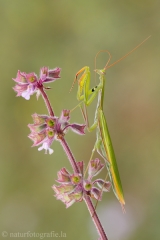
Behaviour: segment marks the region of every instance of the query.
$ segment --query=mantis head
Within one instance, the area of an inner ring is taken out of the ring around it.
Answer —
[[[105,71],[105,69],[95,69],[94,71],[101,76],[102,74],[103,76],[106,72]]]

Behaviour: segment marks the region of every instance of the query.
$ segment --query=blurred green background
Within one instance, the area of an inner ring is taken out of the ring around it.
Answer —
[[[69,163],[61,147],[58,142],[54,142],[53,147],[54,151],[53,155],[46,155],[42,152],[38,152],[36,148],[31,148],[32,142],[27,137],[29,131],[27,124],[32,122],[31,113],[47,114],[47,110],[41,98],[37,101],[35,95],[31,97],[31,101],[26,101],[22,98],[16,98],[12,88],[15,84],[11,79],[16,77],[18,69],[25,72],[35,72],[39,74],[40,67],[45,66],[52,68],[58,66],[62,68],[61,79],[51,84],[52,90],[47,91],[55,112],[58,117],[62,109],[72,109],[77,103],[76,96],[77,84],[69,95],[69,91],[76,72],[85,65],[90,66],[91,74],[91,85],[95,86],[94,67],[94,57],[99,50],[108,49],[112,55],[112,63],[120,58],[150,35],[150,39],[131,55],[107,71],[107,78],[105,100],[105,112],[116,155],[124,191],[126,203],[126,214],[123,214],[121,208],[112,191],[103,195],[103,200],[98,206],[97,211],[107,234],[110,240],[160,239],[160,169],[160,76],[159,72],[160,52],[160,19],[159,14],[160,2],[153,0],[116,1],[102,0],[83,0],[79,1],[53,0],[0,0],[0,28],[1,86],[0,90],[1,104],[1,141],[0,148],[1,158],[0,175],[0,238],[3,239],[1,232],[6,231],[8,235],[5,239],[10,239],[9,234],[18,232],[24,233],[29,231],[33,233],[65,233],[68,240],[98,239],[95,228],[84,203],[78,203],[66,210],[64,204],[53,197],[54,194],[51,187],[55,182],[58,170],[63,167],[71,170]],[[95,131],[82,137],[70,132],[66,138],[77,160],[84,160],[87,164],[95,139]],[[108,59],[108,55],[104,53],[99,56],[97,62],[98,68],[103,68]],[[72,115],[71,122],[83,123],[83,119],[78,108]],[[94,104],[89,108],[90,124],[93,120],[96,99]],[[105,169],[101,175],[105,177]],[[34,235],[29,239],[35,239]]]

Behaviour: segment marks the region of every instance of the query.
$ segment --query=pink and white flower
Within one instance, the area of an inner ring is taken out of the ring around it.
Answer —
[[[18,71],[16,78],[13,78],[13,79],[16,83],[16,84],[13,88],[16,93],[17,91],[17,95],[15,96],[21,96],[27,100],[29,100],[31,95],[35,94],[33,93],[37,93],[38,96],[39,94],[39,89],[42,88],[44,83],[52,82],[60,78],[60,73],[61,69],[57,67],[53,69],[49,69],[48,67],[44,67],[40,69],[40,78],[38,79],[37,75],[34,73],[30,73],[28,74],[24,72]]]
[[[28,128],[29,127],[31,132],[28,137],[34,142],[32,146],[37,146],[42,145],[37,149],[40,151],[44,149],[46,154],[48,151],[50,155],[53,153],[53,149],[50,148],[54,140],[58,140],[59,141],[66,133],[68,129],[70,129],[76,133],[81,135],[85,134],[84,130],[86,126],[87,125],[83,125],[75,123],[71,124],[69,123],[70,115],[69,116],[70,112],[69,110],[63,110],[60,117],[52,117],[45,115],[39,115],[35,113],[32,116],[34,123],[32,124],[28,124]]]

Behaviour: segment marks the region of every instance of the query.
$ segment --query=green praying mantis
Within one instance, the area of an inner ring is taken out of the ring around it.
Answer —
[[[91,158],[92,159],[94,152],[97,151],[100,156],[104,159],[112,185],[113,191],[115,195],[119,201],[121,205],[123,210],[124,210],[125,201],[119,172],[113,147],[108,128],[107,123],[103,109],[104,97],[105,81],[105,76],[106,70],[125,58],[143,44],[150,36],[147,38],[124,56],[115,62],[108,66],[111,58],[111,54],[106,50],[102,50],[98,52],[95,58],[96,59],[99,53],[103,51],[107,52],[109,55],[109,59],[107,63],[103,69],[98,69],[94,70],[99,76],[99,84],[93,88],[90,88],[90,70],[88,66],[84,67],[77,72],[73,83],[70,92],[73,87],[75,82],[78,78],[78,75],[82,73],[82,74],[78,81],[78,85],[77,98],[80,102],[78,105],[80,106],[82,113],[87,125],[88,131],[92,131],[96,128],[96,141],[92,151]],[[86,107],[90,105],[96,97],[98,94],[98,99],[96,108],[95,113],[94,122],[89,128],[89,124]],[[85,104],[83,109],[82,104]]]

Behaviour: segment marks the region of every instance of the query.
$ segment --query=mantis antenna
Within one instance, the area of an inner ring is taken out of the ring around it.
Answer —
[[[115,62],[108,66],[108,62],[109,63],[108,61],[104,68],[105,70],[112,67],[113,66],[125,58],[137,49],[145,42],[151,37],[151,35],[149,36],[139,44],[133,49],[130,51],[125,55]]]
[[[96,65],[97,58],[100,53],[103,52],[107,52],[109,56],[109,58],[106,64],[104,69],[106,70],[106,65],[107,67],[110,61],[112,56],[111,55],[109,51],[107,50],[101,50],[96,54],[95,59],[95,70],[97,68]],[[95,80],[97,75],[95,71],[95,73]]]
[[[125,55],[110,65],[108,66],[109,63],[111,59],[111,55],[109,51],[107,50],[101,50],[96,54],[95,59],[95,70],[96,68],[96,62],[98,55],[102,52],[107,52],[109,56],[109,59],[106,64],[104,68],[104,70],[108,70],[106,69],[110,68],[115,65],[119,62],[125,58],[137,49],[145,42],[151,37],[151,35],[149,36],[139,44],[133,49],[130,51]]]
[[[109,51],[107,50],[101,50],[96,54],[95,59],[95,70],[96,68],[96,60],[98,56],[101,52],[107,52],[109,56],[109,59],[106,64],[105,67],[106,69],[106,67],[109,63],[111,59],[112,56],[111,55]]]

